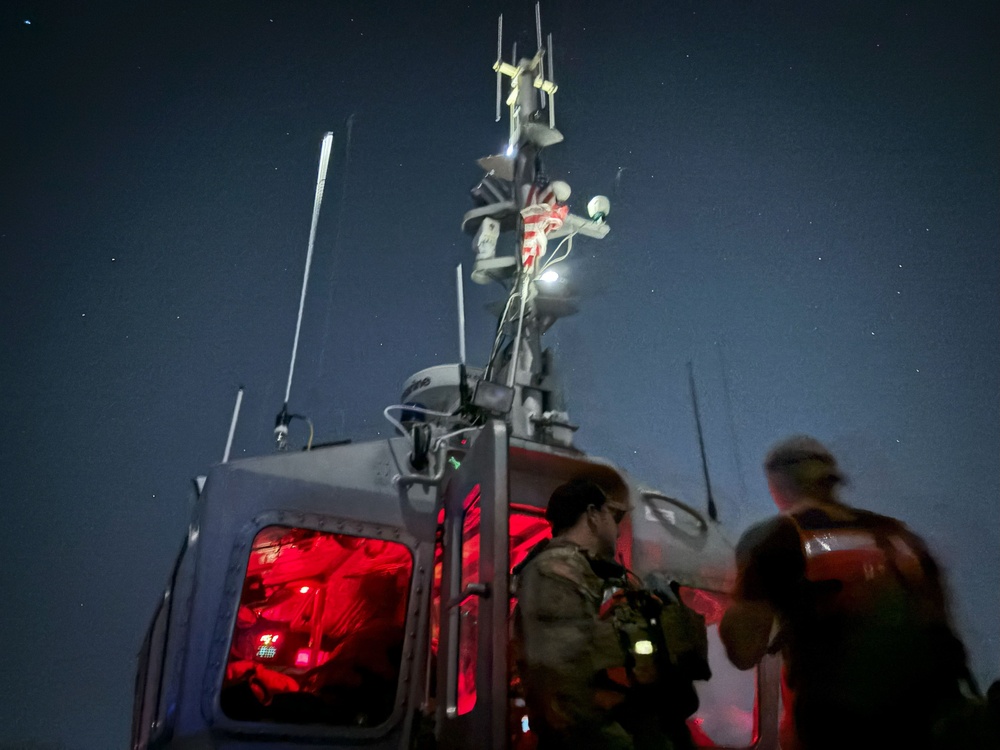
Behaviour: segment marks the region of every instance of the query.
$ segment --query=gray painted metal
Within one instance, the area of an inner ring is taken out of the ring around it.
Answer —
[[[403,438],[275,455],[218,465],[210,472],[187,537],[140,658],[133,747],[184,750],[262,748],[282,750],[320,744],[325,748],[408,748],[417,730],[418,715],[430,705],[428,669],[435,668],[439,704],[435,730],[442,748],[481,747],[488,736],[495,750],[505,747],[507,732],[508,507],[511,503],[543,508],[554,487],[573,477],[589,477],[632,505],[632,567],[643,577],[658,577],[713,591],[729,591],[733,580],[733,550],[717,526],[656,497],[614,464],[570,449],[509,437],[504,423],[492,422],[474,434],[460,470],[445,469],[440,483],[404,482],[398,478],[415,475],[408,463],[409,443]],[[251,544],[260,529],[273,524],[332,531],[393,540],[405,544],[414,556],[414,573],[409,598],[402,668],[394,712],[386,724],[373,728],[256,724],[231,720],[220,711],[219,694]],[[441,645],[436,666],[429,664],[429,630],[437,513],[443,502],[447,506],[442,602],[456,599],[461,571],[461,503],[474,484],[481,485],[481,582],[489,586],[490,597],[480,599],[476,709],[462,718],[448,711],[457,665],[457,608],[441,612]],[[777,665],[767,660],[758,673],[760,749],[777,748]],[[425,473],[438,473],[443,452]]]
[[[260,747],[291,748],[322,741],[325,747],[399,748],[410,721],[404,721],[421,697],[420,684],[426,657],[426,616],[433,564],[436,494],[422,486],[399,487],[391,480],[406,470],[406,439],[397,439],[252,459],[216,466],[210,473],[196,509],[192,529],[168,591],[172,604],[167,621],[159,706],[147,729],[137,732],[138,746],[175,749]],[[333,531],[401,542],[412,551],[414,563],[402,667],[395,711],[384,725],[374,728],[327,727],[237,722],[226,717],[219,707],[219,694],[251,543],[259,529],[274,524]],[[149,663],[158,662],[158,654],[148,653]]]
[[[507,427],[502,422],[491,421],[480,431],[461,467],[451,478],[444,495],[445,519],[445,550],[442,589],[442,635],[439,656],[438,696],[444,696],[437,710],[437,738],[441,750],[469,747],[471,739],[478,738],[477,746],[484,749],[501,750],[507,746],[508,657],[507,621],[509,607]],[[460,714],[458,703],[459,642],[461,633],[460,604],[471,596],[479,596],[476,638],[475,704],[466,714]],[[463,565],[462,542],[465,499],[479,486],[480,521],[479,570],[475,588],[461,589]]]

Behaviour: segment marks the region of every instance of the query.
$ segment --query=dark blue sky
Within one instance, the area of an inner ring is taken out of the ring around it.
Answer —
[[[248,387],[233,454],[266,453],[284,390],[308,235],[320,138],[329,129],[336,135],[291,404],[312,417],[322,440],[389,434],[381,414],[413,370],[458,359],[452,269],[473,256],[459,223],[480,173],[473,160],[503,147],[506,127],[493,122],[496,15],[504,10],[506,39],[534,47],[531,2],[422,5],[394,2],[50,3],[10,0],[0,10],[0,341],[0,413],[6,422],[0,462],[0,515],[8,549],[0,574],[6,609],[0,623],[7,688],[0,710],[0,744],[30,738],[88,750],[126,747],[136,651],[189,519],[189,480],[221,458],[237,385]],[[610,195],[612,234],[601,243],[580,241],[565,268],[582,291],[583,310],[546,337],[558,354],[580,447],[616,461],[651,485],[698,502],[704,498],[684,363],[694,361],[720,516],[732,535],[773,511],[758,466],[770,442],[803,430],[830,442],[853,479],[848,500],[902,518],[928,540],[948,571],[958,619],[981,680],[1000,673],[1000,96],[1000,20],[996,3],[669,2],[546,2],[542,22],[555,36],[560,128],[568,141],[547,153],[550,172],[573,185],[575,211],[595,192]],[[500,293],[468,285],[469,360],[485,360],[493,323],[481,308]]]

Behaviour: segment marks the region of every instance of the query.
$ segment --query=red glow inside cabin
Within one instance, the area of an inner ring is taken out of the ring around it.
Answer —
[[[392,712],[401,664],[405,618],[413,562],[409,550],[401,543],[314,530],[273,526],[260,530],[253,542],[233,633],[221,696],[222,711],[236,720],[371,726],[384,722]]]

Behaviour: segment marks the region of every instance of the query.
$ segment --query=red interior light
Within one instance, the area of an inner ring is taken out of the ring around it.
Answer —
[[[307,667],[310,662],[310,658],[311,654],[309,649],[302,648],[298,650],[295,657],[295,666],[300,667]]]

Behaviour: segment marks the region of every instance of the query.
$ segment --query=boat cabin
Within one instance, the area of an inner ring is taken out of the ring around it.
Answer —
[[[586,476],[633,505],[620,540],[619,557],[648,582],[678,582],[683,600],[703,614],[709,625],[712,680],[697,684],[702,706],[689,723],[700,747],[776,748],[777,667],[768,660],[755,671],[739,672],[729,664],[715,632],[732,582],[732,549],[714,524],[688,505],[639,486],[613,465],[572,450],[510,438],[503,422],[493,421],[432,456],[427,475],[413,473],[409,443],[404,437],[243,460],[216,466],[208,476],[183,548],[141,649],[133,721],[132,749],[343,747],[531,748],[532,734],[510,667],[511,569],[550,531],[542,513],[551,490],[568,479]]]

